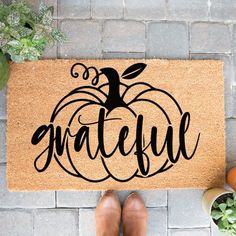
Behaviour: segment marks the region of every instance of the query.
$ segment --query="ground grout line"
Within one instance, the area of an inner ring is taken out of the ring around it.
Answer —
[[[92,0],[88,1],[90,2],[90,18],[88,19],[92,19]]]
[[[167,190],[167,207],[166,205],[167,211],[167,233],[168,235],[169,223],[169,190]]]
[[[170,13],[169,8],[169,0],[166,0],[165,3],[165,7],[166,19],[169,18],[169,11]]]
[[[208,21],[210,21],[211,15],[211,0],[208,0],[207,4],[208,8],[207,17],[208,15]]]
[[[123,19],[125,19],[125,0],[122,1],[123,7],[123,11],[122,16],[123,14]]]
[[[199,19],[139,19],[133,18],[128,19],[124,18],[109,18],[105,19],[99,18],[93,18],[87,17],[89,18],[71,17],[55,17],[54,20],[59,20],[64,21],[62,20],[87,21],[95,22],[98,21],[122,21],[129,22],[127,21],[138,22],[157,23],[196,23],[223,24],[227,25],[232,24],[236,24],[236,20],[223,20],[213,19],[209,20]]]
[[[145,26],[145,36],[144,34],[145,38],[145,46],[144,57],[146,60],[147,56],[147,45],[148,41],[147,38],[148,28],[148,24],[145,22],[143,22]]]
[[[33,231],[33,235],[35,235],[35,211],[32,211],[32,225]]]
[[[79,209],[95,209],[95,207],[80,208],[76,207],[72,208],[73,207],[64,208],[66,207],[61,207],[53,208],[55,207],[50,208],[46,207],[47,208],[0,208],[0,212],[5,211],[24,211],[28,212],[41,211],[58,211],[62,210],[71,211],[75,211]]]
[[[189,22],[187,23],[188,29],[188,41],[189,55],[188,59],[190,60],[191,54],[191,23]]]
[[[173,230],[177,229],[176,230],[182,229],[180,230],[193,230],[193,229],[197,230],[200,229],[198,230],[205,229],[210,229],[210,233],[211,231],[211,226],[207,227],[204,227],[198,226],[196,227],[185,227],[187,228],[183,227],[180,227],[168,228],[168,230],[171,229],[169,230],[175,229]]]
[[[55,208],[57,208],[57,191],[55,191]]]
[[[79,236],[80,230],[79,223],[80,213],[79,208],[77,210],[76,219],[77,219],[76,224],[77,232]]]
[[[32,212],[36,210],[40,211],[44,211],[46,210],[50,211],[57,210],[55,211],[66,210],[73,210],[71,211],[80,210],[95,210],[96,208],[96,206],[92,206],[94,207],[61,207],[53,208],[55,207],[49,208],[48,207],[42,208],[25,208],[21,207],[9,208],[0,208],[0,212],[3,211],[25,211]],[[168,205],[166,206],[162,206],[148,207],[145,208],[149,209],[154,209],[158,210],[164,209],[168,210]]]

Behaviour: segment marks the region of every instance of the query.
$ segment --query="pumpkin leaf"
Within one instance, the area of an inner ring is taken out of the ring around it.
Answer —
[[[0,89],[1,91],[6,84],[9,78],[9,65],[7,60],[4,54],[0,51]]]
[[[129,67],[123,72],[122,77],[122,78],[127,79],[132,79],[136,77],[140,74],[141,74],[143,70],[144,70],[147,65],[143,63],[137,63],[135,64],[134,64]]]

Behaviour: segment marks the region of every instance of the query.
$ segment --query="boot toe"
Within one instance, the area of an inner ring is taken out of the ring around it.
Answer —
[[[134,192],[135,193],[130,194],[126,200],[124,205],[124,209],[128,210],[137,211],[142,211],[146,212],[146,208],[144,203],[142,199],[138,194]]]

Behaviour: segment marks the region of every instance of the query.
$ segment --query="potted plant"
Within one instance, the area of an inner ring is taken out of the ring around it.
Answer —
[[[9,68],[7,60],[12,60],[13,62],[20,63],[26,60],[38,60],[40,56],[42,56],[44,50],[47,45],[52,46],[56,42],[63,42],[65,39],[65,35],[61,31],[56,28],[52,27],[53,16],[53,7],[49,7],[42,3],[40,4],[38,12],[35,12],[26,2],[22,0],[18,1],[13,1],[10,5],[5,5],[0,1],[0,90],[4,87],[8,79],[9,75]]]
[[[210,215],[212,220],[221,232],[224,232],[226,235],[231,236],[236,235],[236,193],[234,192],[228,191],[222,188],[214,188],[208,190],[204,193],[202,202],[203,204],[203,209],[204,209],[206,213]]]

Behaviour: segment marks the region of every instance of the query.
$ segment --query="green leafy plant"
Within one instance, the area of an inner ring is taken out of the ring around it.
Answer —
[[[6,58],[0,50],[0,90],[4,87],[7,82],[7,81],[9,77],[9,66],[8,62]]]
[[[42,3],[40,5],[38,13],[34,12],[30,6],[28,6],[26,2],[21,0],[22,1],[14,1],[9,5],[5,5],[0,1],[0,48],[4,54],[9,54],[12,61],[19,63],[25,60],[37,60],[42,55],[45,48],[47,44],[52,45],[55,41],[62,42],[65,40],[65,35],[60,31],[56,28],[52,27],[53,17],[52,19],[53,11],[53,7],[49,7]]]
[[[52,27],[53,19],[53,7],[47,7],[44,3],[40,3],[39,10],[40,11],[36,12],[23,0],[13,0],[10,5],[4,5],[2,1],[0,0],[0,90],[4,87],[9,77],[9,66],[6,59],[7,58],[17,63],[20,63],[26,60],[38,60],[45,50],[46,46],[52,46],[56,42],[64,42],[66,38],[64,34],[59,29]]]
[[[221,232],[225,232],[226,234],[227,235],[232,236],[236,236],[236,193],[234,193],[233,192],[232,197],[227,196],[223,201],[218,199],[216,199],[216,200],[213,204],[211,212],[211,216]]]

